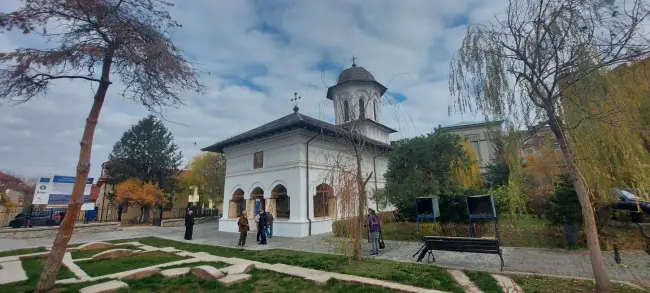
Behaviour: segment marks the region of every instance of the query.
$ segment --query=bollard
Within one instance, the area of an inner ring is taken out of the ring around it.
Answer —
[[[622,261],[620,255],[618,248],[616,244],[613,245],[614,251],[614,259],[616,263],[617,264],[621,264]]]

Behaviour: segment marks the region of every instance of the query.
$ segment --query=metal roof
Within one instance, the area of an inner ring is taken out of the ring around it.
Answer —
[[[334,125],[327,122],[304,115],[296,111],[290,114],[238,135],[231,137],[200,150],[204,151],[217,152],[221,153],[226,148],[238,144],[258,139],[267,136],[295,129],[304,129],[316,132],[322,131],[324,135],[350,135],[349,131],[345,129],[345,125]],[[360,134],[354,134],[355,138],[359,140],[363,139],[372,145],[385,149],[392,150],[393,148],[391,145],[366,137]]]

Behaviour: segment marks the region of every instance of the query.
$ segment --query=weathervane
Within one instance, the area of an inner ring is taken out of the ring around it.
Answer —
[[[352,67],[356,67],[356,62],[355,62],[357,58],[353,55],[351,61],[352,59]]]
[[[294,107],[293,108],[294,112],[298,112],[299,108],[298,107],[299,99],[300,101],[301,97],[297,95],[297,91],[295,94],[294,92],[294,98],[291,99],[292,102]]]

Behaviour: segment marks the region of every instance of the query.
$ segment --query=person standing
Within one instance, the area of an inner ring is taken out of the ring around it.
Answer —
[[[260,241],[261,243],[260,235],[261,231],[259,222],[261,213],[261,211],[257,213],[254,220],[255,220],[257,230],[256,239],[259,245]]]
[[[259,215],[259,232],[261,240],[260,244],[263,245],[267,245],[266,230],[268,223],[268,218],[266,213],[262,210]]]
[[[266,213],[267,215],[268,225],[267,232],[268,238],[272,238],[273,232],[273,224],[274,218],[272,214],[273,213],[268,212]]]
[[[240,247],[244,247],[246,244],[246,240],[249,229],[248,216],[246,212],[243,212],[238,222],[239,231],[240,235],[238,245],[236,246]]]
[[[379,256],[379,242],[381,227],[381,225],[378,217],[373,209],[368,209],[369,214],[368,219],[368,229],[370,233],[371,247],[371,256]]]
[[[194,223],[194,219],[193,210],[189,208],[185,216],[185,225],[186,227],[184,240],[192,240],[193,229]]]

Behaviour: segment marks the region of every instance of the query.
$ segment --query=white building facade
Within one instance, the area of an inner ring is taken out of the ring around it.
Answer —
[[[219,231],[238,232],[237,222],[242,212],[247,210],[251,223],[255,213],[262,209],[274,214],[273,236],[300,237],[332,232],[332,222],[341,217],[336,180],[331,180],[341,166],[356,161],[356,156],[351,156],[353,152],[352,144],[362,147],[361,160],[363,178],[369,178],[366,189],[368,196],[385,185],[384,175],[388,165],[388,152],[392,149],[388,135],[396,131],[379,123],[382,96],[387,89],[377,82],[367,70],[354,65],[342,72],[336,85],[328,89],[327,98],[333,101],[336,123],[332,124],[301,114],[296,106],[291,114],[203,149],[203,150],[223,153],[227,161],[224,193],[223,217],[219,221]],[[378,204],[369,199],[367,205],[375,209]]]
[[[444,127],[442,128],[467,139],[472,146],[476,154],[479,161],[480,171],[483,174],[487,173],[487,166],[491,164],[495,159],[494,157],[496,149],[495,139],[496,139],[498,135],[502,135],[502,127],[503,121],[492,121],[488,122],[462,122]]]

